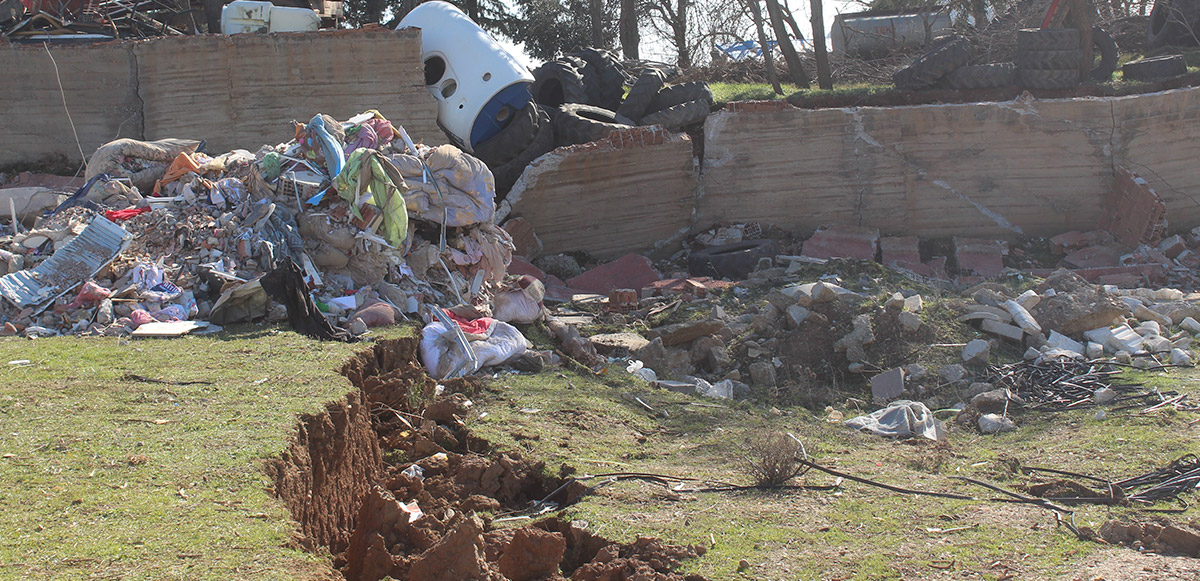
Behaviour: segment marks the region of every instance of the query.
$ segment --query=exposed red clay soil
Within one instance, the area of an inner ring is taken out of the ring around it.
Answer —
[[[703,555],[704,547],[674,546],[647,537],[624,545],[592,534],[585,523],[568,523],[554,517],[517,528],[492,528],[491,513],[522,510],[556,492],[554,500],[571,502],[578,497],[584,486],[547,475],[544,463],[527,460],[515,452],[502,453],[469,432],[462,422],[472,410],[468,395],[479,389],[474,380],[443,381],[444,392],[436,396],[437,385],[417,362],[417,339],[383,340],[345,362],[341,372],[360,390],[328,406],[326,413],[303,418],[295,441],[283,457],[269,466],[278,493],[300,524],[307,546],[324,545],[335,555],[333,564],[349,581],[373,581],[387,577],[424,581],[455,579],[502,580],[566,579],[592,581],[635,579],[650,581],[697,581],[701,576],[673,573],[684,559]],[[404,471],[414,465],[421,469],[418,477]]]

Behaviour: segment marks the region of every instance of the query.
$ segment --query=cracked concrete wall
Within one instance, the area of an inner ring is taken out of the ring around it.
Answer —
[[[641,127],[613,132],[608,138],[590,143],[556,149],[534,161],[501,204],[499,217],[524,217],[532,224],[544,247],[544,254],[585,250],[598,259],[609,259],[631,252],[670,253],[678,249],[690,226],[698,183],[691,140],[682,134],[672,134],[656,127]]]
[[[1170,231],[1177,232],[1200,225],[1200,87],[1166,91],[1149,95],[1112,99],[1111,103],[1115,122],[1113,156],[1115,164],[1125,167],[1143,177],[1163,200],[1166,207]]]
[[[99,44],[50,47],[50,52],[41,44],[0,44],[0,102],[5,106],[0,121],[0,168],[62,162],[62,169],[79,165],[81,158],[80,147],[88,157],[99,146],[118,137],[140,137],[143,127],[141,104],[136,92],[136,64],[130,50],[122,43]]]
[[[702,179],[704,194],[698,199],[696,230],[721,221],[760,221],[807,234],[822,224],[841,223],[877,228],[885,234],[931,237],[968,234],[975,236],[1053,235],[1067,230],[1095,228],[1113,179],[1115,150],[1129,149],[1129,156],[1150,159],[1157,165],[1165,154],[1181,160],[1169,173],[1190,188],[1200,179],[1184,171],[1181,155],[1156,152],[1150,141],[1167,136],[1160,117],[1164,109],[1181,108],[1181,116],[1196,115],[1200,106],[1180,103],[1178,98],[1149,98],[1144,96],[1121,99],[1082,99],[877,108],[802,110],[786,105],[738,104],[709,118],[705,130],[705,156]],[[1130,128],[1119,132],[1113,107],[1134,109],[1122,123]],[[1159,136],[1131,144],[1128,135],[1149,133]],[[1195,148],[1188,142],[1178,147],[1195,153]],[[1176,129],[1178,135],[1196,130]]]
[[[395,124],[403,125],[414,139],[433,145],[447,142],[436,123],[437,103],[424,87],[419,31],[377,29],[285,34],[202,35],[85,45],[51,47],[84,154],[88,158],[97,147],[117,137],[152,139],[172,137],[207,140],[209,152],[221,153],[237,147],[256,150],[259,146],[287,141],[294,136],[290,120],[306,121],[319,112],[341,119],[375,108]],[[76,165],[81,157],[67,118],[50,58],[42,45],[7,45],[0,48],[0,68],[4,73],[0,99],[8,107],[0,123],[0,168],[45,162],[62,155]]]
[[[215,35],[172,37],[136,44],[141,95],[145,104],[145,135],[148,140],[172,137],[208,140],[209,152],[223,152],[235,148],[257,149],[260,145],[284,142],[295,136],[290,121],[307,122],[315,113],[324,113],[341,120],[374,108],[394,123],[403,125],[413,139],[435,145],[447,140],[436,124],[437,104],[424,85],[419,30],[395,31],[379,28],[369,30],[322,31],[314,33]]]

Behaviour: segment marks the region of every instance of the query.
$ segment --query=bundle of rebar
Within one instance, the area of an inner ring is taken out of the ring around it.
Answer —
[[[1155,393],[1142,390],[1140,383],[1113,383],[1112,379],[1122,371],[1107,363],[1064,358],[1036,361],[1023,361],[997,367],[990,367],[986,381],[1014,392],[1027,402],[1029,408],[1054,411],[1087,407],[1095,405],[1094,396],[1097,390],[1104,388],[1112,389],[1120,394],[1113,401],[1127,401],[1133,399],[1153,397]]]

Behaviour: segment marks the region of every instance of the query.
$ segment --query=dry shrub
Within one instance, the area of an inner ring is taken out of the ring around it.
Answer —
[[[765,434],[753,432],[747,435],[743,463],[744,469],[754,480],[756,486],[772,487],[781,485],[802,473],[807,467],[797,462],[797,458],[802,454],[802,448],[799,442],[782,432],[773,432]]]

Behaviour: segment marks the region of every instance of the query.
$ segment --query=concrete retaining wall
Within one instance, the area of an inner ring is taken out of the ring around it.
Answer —
[[[212,153],[282,142],[292,138],[291,120],[307,121],[314,113],[327,113],[340,120],[368,109],[378,109],[386,118],[404,126],[414,138],[433,145],[447,142],[436,124],[436,103],[423,86],[419,31],[374,29],[292,34],[201,35],[90,45],[50,47],[84,153],[88,156],[100,145],[117,137],[153,139],[172,137],[206,140]],[[62,101],[50,56],[42,45],[0,45],[0,67],[6,79],[0,86],[0,100],[7,108],[0,120],[0,167],[36,163],[61,155],[76,163],[80,156]]]
[[[874,227],[887,234],[929,237],[966,234],[977,236],[1053,235],[1067,230],[1095,228],[1117,166],[1126,166],[1144,176],[1166,201],[1172,231],[1200,224],[1200,175],[1195,162],[1200,152],[1200,88],[1129,97],[875,108],[800,110],[784,104],[740,103],[708,118],[701,192],[695,228],[701,229],[719,221],[762,221],[807,234],[822,224],[836,223]]]

